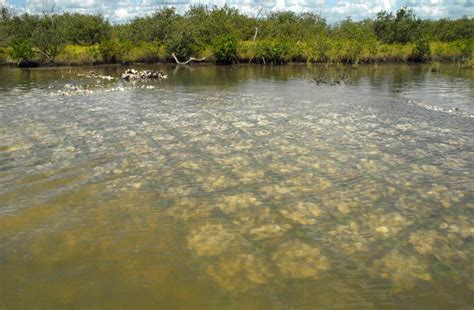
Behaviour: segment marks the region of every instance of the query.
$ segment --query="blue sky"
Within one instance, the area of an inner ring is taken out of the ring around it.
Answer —
[[[210,6],[216,5],[221,6],[225,4],[235,7],[248,14],[253,15],[263,4],[266,12],[288,10],[299,12],[311,12],[320,13],[332,23],[349,16],[356,21],[368,17],[374,17],[377,12],[383,9],[390,11],[395,11],[403,6],[411,7],[418,16],[426,18],[439,18],[443,17],[456,18],[466,15],[470,17],[474,16],[474,0],[55,0],[56,10],[86,13],[100,13],[113,22],[124,22],[134,17],[152,13],[155,10],[167,6],[175,6],[179,12],[183,12],[189,5],[202,4]],[[40,12],[54,0],[0,0],[0,4],[6,4],[19,11]]]

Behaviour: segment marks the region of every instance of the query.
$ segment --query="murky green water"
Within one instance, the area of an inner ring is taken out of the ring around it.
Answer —
[[[261,309],[276,308],[423,308],[427,309],[470,308],[474,303],[474,71],[446,65],[436,74],[427,66],[394,65],[354,69],[295,66],[275,67],[223,67],[161,68],[169,74],[169,79],[161,82],[128,84],[120,81],[95,80],[77,76],[91,68],[17,70],[0,68],[0,309],[120,308],[124,309],[167,308]],[[117,77],[124,68],[106,67],[94,70]],[[330,84],[313,82],[320,79]]]

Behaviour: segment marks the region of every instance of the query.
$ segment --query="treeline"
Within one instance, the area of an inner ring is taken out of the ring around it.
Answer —
[[[182,60],[192,57],[203,57],[217,63],[253,62],[260,63],[310,62],[357,64],[361,62],[446,60],[453,61],[472,61],[474,48],[474,19],[466,17],[455,20],[441,19],[436,21],[420,19],[410,9],[402,8],[394,14],[384,11],[377,14],[376,18],[355,22],[349,18],[332,25],[319,15],[308,13],[298,14],[291,12],[270,13],[264,17],[252,17],[242,14],[236,9],[226,7],[209,9],[203,6],[192,6],[181,16],[172,8],[161,9],[148,16],[136,18],[125,24],[114,25],[99,15],[93,15],[49,12],[39,15],[32,15],[27,13],[17,14],[3,7],[1,11],[0,28],[0,61],[14,60],[23,65],[58,63],[68,64],[149,62],[173,61],[172,53]]]

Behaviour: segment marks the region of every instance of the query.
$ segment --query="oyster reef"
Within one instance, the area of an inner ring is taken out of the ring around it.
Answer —
[[[161,66],[136,67],[137,72],[161,72],[167,79],[139,79],[130,83],[119,78],[125,67],[21,69],[0,67],[0,309],[110,308],[135,309],[155,308],[226,309],[358,308],[362,309],[401,308],[419,309],[448,308],[466,309],[474,305],[474,71],[454,65],[442,65],[435,71],[428,65],[361,66],[357,68],[310,66],[240,66],[230,67],[198,66],[187,67]]]

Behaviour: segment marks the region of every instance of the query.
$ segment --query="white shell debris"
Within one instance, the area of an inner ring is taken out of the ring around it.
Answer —
[[[126,81],[146,80],[157,79],[162,80],[167,78],[167,75],[162,72],[158,71],[150,70],[146,70],[138,71],[134,69],[127,69],[121,76],[122,79]]]
[[[96,79],[109,80],[114,80],[114,77],[105,75],[102,75],[94,71],[90,71],[86,73],[82,73],[78,74],[79,77],[83,77]]]

